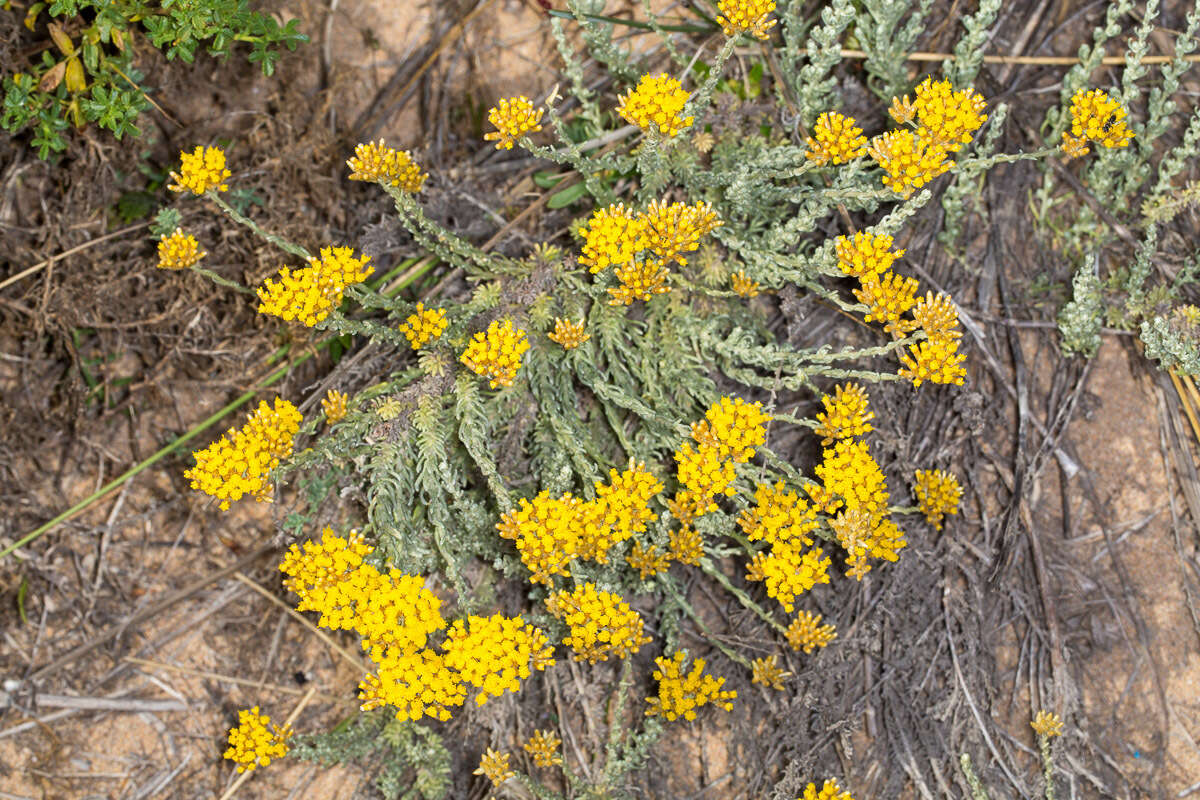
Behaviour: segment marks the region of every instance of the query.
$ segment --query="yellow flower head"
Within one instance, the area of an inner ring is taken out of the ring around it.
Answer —
[[[646,75],[641,78],[636,88],[630,90],[620,98],[617,112],[628,122],[647,132],[656,132],[664,136],[673,137],[693,123],[695,117],[689,116],[685,118],[681,115],[689,98],[689,93],[685,91],[679,81],[665,74],[654,76]]]
[[[922,139],[944,147],[951,152],[958,152],[963,144],[969,143],[974,132],[980,128],[987,118],[982,112],[987,106],[981,95],[970,88],[955,91],[948,80],[934,81],[931,75],[915,88],[916,100],[913,105],[918,123],[917,135]]]
[[[231,172],[227,169],[225,153],[220,148],[197,146],[192,153],[180,152],[181,168],[180,173],[170,172],[170,178],[176,183],[168,185],[168,189],[177,193],[190,192],[198,197],[210,190],[227,191],[228,187],[224,182],[231,176]]]
[[[958,313],[950,296],[945,294],[935,294],[927,292],[926,296],[918,301],[912,310],[915,322],[926,334],[931,341],[944,338],[957,339],[961,337],[962,333],[958,326]]]
[[[1064,133],[1063,147],[1071,158],[1088,152],[1087,142],[1095,142],[1106,148],[1126,147],[1133,137],[1132,130],[1128,127],[1126,110],[1103,90],[1079,90],[1073,95],[1070,108],[1071,122],[1071,134]]]
[[[277,398],[273,409],[263,400],[241,429],[230,429],[223,437],[204,449],[193,453],[197,465],[184,473],[193,488],[218,499],[223,510],[246,494],[260,502],[269,502],[272,488],[268,474],[279,465],[280,460],[290,455],[302,420],[300,412],[288,401]]]
[[[700,658],[694,660],[692,670],[686,675],[682,669],[686,657],[684,651],[677,651],[672,658],[659,657],[654,660],[658,668],[653,673],[654,680],[660,681],[658,697],[647,698],[649,706],[646,711],[647,716],[662,716],[671,722],[681,717],[690,721],[696,718],[696,709],[712,703],[728,711],[732,710],[732,701],[737,695],[736,691],[722,689],[725,679],[704,674],[705,660]]]
[[[531,755],[535,764],[540,767],[552,767],[563,763],[559,750],[562,745],[562,740],[551,730],[535,730],[535,732],[523,746],[524,750]]]
[[[360,710],[367,711],[384,706],[396,708],[396,719],[416,721],[426,716],[443,721],[451,719],[451,709],[462,706],[467,693],[467,688],[458,672],[447,667],[445,656],[430,649],[408,651],[395,648],[388,650],[376,659],[377,675],[367,675],[359,684]]]
[[[694,448],[691,443],[686,443],[674,455],[678,465],[677,480],[689,493],[687,505],[694,506],[686,512],[694,517],[717,509],[715,498],[719,495],[733,496],[735,492],[731,485],[736,476],[734,463],[726,457],[718,446],[702,444]]]
[[[883,185],[906,198],[930,181],[949,170],[951,163],[948,159],[948,150],[946,146],[920,137],[911,130],[903,129],[888,132],[873,138],[867,154],[884,170]]]
[[[847,575],[859,581],[872,568],[867,559],[875,558],[893,562],[898,561],[898,552],[907,545],[902,532],[893,522],[868,509],[853,507],[842,512],[829,522],[840,544],[846,552]]]
[[[327,394],[321,401],[322,408],[324,412],[327,424],[332,425],[344,419],[347,413],[347,405],[348,397],[346,393],[330,389]]]
[[[766,423],[771,420],[770,415],[762,411],[762,402],[746,403],[741,397],[722,397],[706,411],[705,419],[692,424],[691,435],[699,445],[716,448],[721,458],[727,458],[737,463],[746,463],[756,454],[754,448],[763,445],[766,440]]]
[[[853,290],[855,297],[869,308],[863,319],[867,322],[884,322],[884,330],[897,339],[902,338],[916,328],[916,322],[901,317],[916,304],[915,293],[920,285],[916,279],[899,275],[893,272],[888,272],[881,275],[869,274],[860,280],[861,288]]]
[[[748,567],[748,580],[763,581],[768,595],[777,600],[787,613],[792,613],[797,596],[812,589],[817,583],[829,583],[828,570],[831,562],[819,547],[804,551],[802,541],[791,541],[774,543],[769,552],[757,552]]]
[[[445,628],[446,623],[440,612],[441,600],[426,585],[425,579],[420,576],[408,575],[394,569],[382,573],[371,564],[362,564],[322,591],[312,592],[305,609],[320,612],[319,625],[334,630],[353,630],[363,638],[363,646],[377,662],[389,651],[412,653],[425,647],[430,635]]]
[[[761,40],[768,40],[770,29],[776,25],[776,20],[769,18],[776,7],[776,0],[718,0],[718,9],[721,15],[716,20],[721,25],[726,36],[732,37],[742,33],[748,33]]]
[[[497,106],[489,110],[488,120],[497,130],[486,134],[484,138],[488,141],[496,141],[496,149],[511,149],[517,141],[530,133],[540,131],[544,109],[539,108],[535,110],[531,102],[524,95],[513,98],[500,100]]]
[[[840,269],[848,276],[864,279],[870,276],[877,276],[889,271],[895,260],[905,254],[905,250],[892,251],[893,237],[885,235],[877,235],[872,232],[856,232],[853,237],[839,236],[835,241],[835,248]]]
[[[486,776],[490,780],[494,787],[498,787],[517,774],[509,767],[511,755],[505,753],[501,753],[489,748],[481,758],[480,764],[473,774]]]
[[[750,299],[757,297],[759,293],[760,285],[755,281],[747,277],[742,270],[731,274],[731,287],[735,293],[745,298]]]
[[[1063,723],[1060,716],[1052,712],[1048,712],[1044,710],[1040,710],[1036,715],[1031,725],[1037,735],[1048,738],[1062,735],[1063,729]]]
[[[814,649],[826,647],[837,636],[835,626],[831,625],[821,625],[822,615],[815,615],[808,611],[801,611],[788,627],[786,634],[786,638],[790,646],[795,650],[811,654]]]
[[[530,676],[532,668],[541,671],[554,663],[553,650],[545,633],[532,625],[526,624],[519,616],[511,618],[498,614],[490,617],[470,616],[465,620],[456,620],[448,631],[444,646],[446,667],[459,673],[465,682],[479,689],[475,702],[482,706],[490,697],[498,697],[507,692],[517,692],[520,688],[520,681]]]
[[[628,305],[637,300],[648,301],[655,295],[667,293],[671,290],[667,282],[671,271],[652,259],[639,262],[632,262],[615,268],[615,275],[620,282],[617,286],[608,288],[611,298],[608,305]]]
[[[224,754],[224,758],[236,762],[238,773],[256,769],[260,766],[267,766],[271,760],[284,757],[289,749],[286,743],[292,733],[290,727],[269,726],[270,717],[260,714],[259,706],[239,711],[239,724],[229,731],[228,740],[229,746]]]
[[[645,238],[645,220],[623,204],[615,204],[595,211],[583,233],[584,243],[579,261],[593,273],[597,273],[610,266],[623,266],[632,263],[636,255],[648,247]]]
[[[549,596],[546,600],[547,610],[570,627],[569,635],[562,641],[575,651],[574,660],[595,663],[613,657],[620,659],[638,651],[642,645],[652,640],[644,634],[644,623],[640,615],[631,609],[626,601],[618,595],[597,589],[594,583],[588,582],[570,591],[560,591]]]
[[[555,342],[567,350],[575,349],[590,339],[590,335],[586,333],[583,318],[577,324],[565,318],[555,318],[555,330],[548,335],[548,339]]]
[[[607,552],[612,546],[646,530],[646,525],[656,516],[649,506],[649,501],[662,490],[663,484],[646,469],[644,463],[634,463],[627,469],[619,473],[614,469],[610,471],[608,484],[598,482],[594,485],[596,500],[592,502],[594,517],[600,527],[586,531],[582,557],[596,560],[600,563],[607,563]]]
[[[923,341],[909,347],[909,354],[901,356],[902,368],[898,374],[911,380],[915,388],[919,387],[923,381],[927,380],[933,383],[963,385],[967,370],[962,365],[965,361],[966,355],[958,352],[958,340],[946,337]]]
[[[664,266],[673,260],[683,266],[688,263],[684,255],[698,249],[700,239],[723,224],[709,203],[696,203],[690,206],[681,202],[668,204],[653,200],[643,216],[645,241],[643,248],[651,251]]]
[[[276,279],[269,279],[256,291],[260,300],[259,313],[269,314],[290,322],[297,321],[310,328],[326,318],[341,302],[345,288],[363,281],[374,272],[368,265],[369,256],[354,257],[352,247],[326,247],[321,249],[319,258],[310,258],[307,267],[294,271],[287,267],[282,268]]]
[[[626,558],[626,560],[630,567],[637,570],[641,579],[643,580],[666,571],[670,564],[670,553],[660,553],[655,545],[644,546],[639,542],[635,542]]]
[[[584,537],[598,537],[595,530],[598,526],[595,516],[581,501],[568,493],[559,498],[551,498],[548,492],[543,491],[531,500],[520,498],[518,507],[503,514],[497,528],[501,537],[514,541],[522,562],[531,571],[530,582],[550,585],[554,575],[568,575],[567,568],[584,547]]]
[[[824,450],[822,463],[815,468],[815,473],[823,482],[826,491],[842,500],[847,508],[863,510],[879,518],[886,512],[889,501],[885,476],[871,455],[866,442],[849,439],[844,439],[835,442],[832,448]],[[827,511],[835,510],[841,503],[835,503]]]
[[[413,350],[419,350],[431,341],[440,337],[448,325],[446,311],[440,308],[427,309],[422,302],[418,302],[412,314],[407,317],[404,323],[399,326],[399,330],[404,334]]]
[[[428,175],[423,173],[408,151],[400,151],[387,146],[381,138],[379,141],[356,145],[355,155],[345,162],[351,171],[350,180],[374,182],[390,185],[414,194],[421,190]]]
[[[704,554],[703,539],[699,532],[684,523],[677,529],[672,529],[668,535],[669,540],[668,555],[677,562],[687,565],[699,565],[701,558]]]
[[[946,514],[958,514],[958,507],[963,491],[957,479],[953,474],[940,470],[917,470],[915,474],[914,492],[921,512],[937,530],[942,530],[942,522]]]
[[[298,610],[319,610],[326,605],[325,594],[333,585],[343,580],[348,573],[361,567],[364,557],[372,552],[373,548],[365,544],[361,536],[353,531],[345,538],[336,535],[331,528],[327,527],[323,529],[321,542],[307,541],[303,545],[291,544],[278,569],[286,576],[283,581],[284,587],[301,597]]]
[[[757,658],[752,661],[752,683],[779,690],[784,689],[784,680],[793,674],[784,670],[779,664],[777,655],[773,654],[767,657]]]
[[[180,227],[170,234],[162,236],[158,245],[159,262],[157,266],[161,269],[176,270],[189,268],[197,263],[208,254],[199,249],[197,240],[189,234],[185,234]]]
[[[521,357],[530,347],[525,331],[514,327],[511,319],[492,321],[485,331],[476,333],[460,357],[460,361],[476,374],[490,379],[490,388],[511,386],[521,365]]]
[[[786,490],[783,482],[779,481],[773,487],[768,484],[758,484],[755,493],[755,507],[742,510],[737,522],[750,541],[764,541],[771,545],[782,544],[799,546],[812,544],[810,533],[819,527],[816,511],[793,492]]]
[[[861,436],[873,430],[870,421],[876,417],[868,408],[868,397],[865,390],[857,384],[835,386],[835,396],[824,395],[821,400],[826,411],[817,413],[818,426],[814,431],[823,437],[822,446],[828,446],[833,440]]]
[[[806,142],[807,148],[806,157],[818,165],[830,163],[837,165],[850,162],[867,153],[867,140],[854,118],[832,111],[821,114],[816,121],[813,129],[814,137],[808,137]]]
[[[844,791],[836,780],[831,779],[825,781],[821,790],[819,792],[813,782],[808,784],[803,795],[799,800],[854,800],[849,792]]]

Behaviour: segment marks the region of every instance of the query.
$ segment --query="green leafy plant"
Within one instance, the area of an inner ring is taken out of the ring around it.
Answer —
[[[192,63],[200,49],[212,56],[227,57],[237,44],[249,45],[248,61],[260,66],[265,76],[273,74],[282,47],[293,50],[308,38],[297,30],[298,20],[290,20],[281,26],[270,16],[251,10],[248,0],[53,0],[29,5],[24,25],[40,37],[34,57],[15,74],[3,76],[3,107],[0,113],[0,127],[13,133],[30,130],[30,144],[43,159],[68,148],[64,134],[71,125],[80,128],[92,123],[111,132],[118,139],[138,134],[137,119],[152,104],[143,85],[145,75],[136,68],[134,55],[142,38],[169,59]]]

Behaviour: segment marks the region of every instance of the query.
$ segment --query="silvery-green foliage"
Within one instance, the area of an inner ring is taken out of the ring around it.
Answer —
[[[592,56],[605,65],[613,76],[627,83],[635,83],[639,77],[639,71],[632,62],[629,53],[619,47],[613,40],[613,23],[594,19],[589,16],[602,15],[604,11],[605,0],[567,0],[567,7],[575,17],[581,28],[584,40]]]
[[[1123,288],[1127,296],[1126,306],[1129,313],[1134,314],[1140,314],[1147,291],[1147,283],[1153,270],[1153,258],[1156,251],[1158,239],[1158,226],[1151,225],[1146,228],[1144,239],[1140,244],[1134,258],[1134,262],[1129,272]]]
[[[1057,319],[1058,328],[1062,337],[1062,346],[1065,353],[1082,355],[1087,358],[1093,357],[1099,349],[1103,314],[1103,300],[1101,283],[1097,273],[1098,258],[1094,257],[1076,271],[1072,283],[1073,297],[1061,310]]]
[[[953,179],[943,193],[941,202],[944,214],[943,229],[938,235],[938,241],[951,247],[961,238],[963,225],[970,206],[982,191],[987,161],[995,152],[996,144],[1006,119],[1009,108],[1007,103],[999,103],[990,114],[984,136],[974,150],[977,158],[953,170]]]
[[[789,12],[783,16],[784,38],[792,49],[788,51],[785,73],[797,98],[797,103],[803,123],[810,126],[818,116],[832,107],[832,97],[836,82],[831,72],[841,61],[840,38],[847,27],[855,18],[854,0],[833,0],[821,11],[821,24],[812,30],[805,46],[807,64],[796,73],[795,68],[799,37],[799,9],[802,3],[798,0],[789,3]]]
[[[1056,143],[1069,125],[1069,115],[1066,110],[1069,106],[1071,99],[1077,90],[1088,87],[1093,73],[1102,63],[1107,42],[1121,34],[1121,19],[1132,11],[1134,6],[1133,0],[1117,0],[1108,5],[1104,22],[1094,29],[1092,44],[1081,44],[1077,55],[1080,62],[1067,71],[1063,78],[1060,93],[1060,104],[1048,111],[1042,126],[1042,133],[1047,141]]]
[[[967,33],[959,40],[954,49],[954,58],[943,61],[942,68],[943,76],[949,80],[956,89],[966,88],[973,85],[982,66],[985,47],[990,38],[990,30],[998,15],[1003,0],[981,0],[976,12],[961,19]]]
[[[1139,336],[1145,346],[1145,356],[1157,361],[1161,369],[1174,369],[1179,373],[1186,375],[1200,375],[1200,351],[1195,337],[1171,324],[1171,320],[1162,315],[1157,315],[1141,322]]]
[[[902,94],[908,88],[907,57],[914,50],[917,38],[926,28],[925,22],[932,5],[932,0],[920,0],[915,9],[911,0],[864,0],[855,20],[855,33],[863,50],[867,55],[864,65],[869,76],[868,85],[877,96],[886,102]]]

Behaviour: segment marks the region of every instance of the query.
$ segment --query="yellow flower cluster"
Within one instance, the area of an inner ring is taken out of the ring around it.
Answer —
[[[660,681],[658,697],[647,698],[649,706],[646,711],[647,716],[663,716],[670,722],[682,717],[690,722],[696,718],[696,709],[712,703],[728,711],[732,710],[732,701],[738,695],[734,690],[722,690],[725,679],[712,677],[703,673],[706,661],[700,658],[695,658],[692,670],[685,675],[683,671],[685,656],[684,651],[677,651],[672,658],[659,657],[654,660],[658,668],[653,673],[654,680]]]
[[[897,552],[908,544],[894,523],[886,517],[889,500],[885,476],[871,455],[866,442],[842,438],[823,451],[823,461],[815,470],[818,477],[822,479],[822,486],[808,485],[807,490],[821,510],[830,513],[843,509],[829,524],[846,553],[847,574],[860,580],[870,568],[867,558],[880,558],[890,561],[898,560]]]
[[[743,33],[748,33],[761,40],[767,40],[771,29],[777,22],[769,17],[776,8],[776,0],[718,0],[718,9],[721,16],[717,16],[717,22],[721,25],[726,36],[731,37]]]
[[[364,281],[374,270],[366,264],[371,260],[368,256],[354,257],[352,247],[327,247],[321,249],[319,258],[309,258],[307,267],[294,271],[284,266],[275,280],[269,279],[256,291],[261,302],[257,310],[261,313],[277,316],[286,321],[297,321],[310,328],[323,320],[340,304],[346,287]]]
[[[1030,725],[1038,736],[1048,738],[1062,735],[1063,729],[1063,723],[1061,717],[1055,713],[1043,710],[1039,710]]]
[[[510,767],[510,754],[502,753],[489,748],[481,758],[480,764],[473,774],[486,776],[495,788],[500,786],[516,774]]]
[[[185,234],[181,228],[177,228],[172,233],[161,237],[157,247],[159,258],[158,269],[177,270],[192,267],[208,254],[200,250],[197,240],[189,234]]]
[[[418,302],[412,314],[398,327],[408,340],[413,350],[419,350],[432,340],[439,338],[448,325],[445,309],[438,308],[427,309],[422,302]]]
[[[928,291],[925,296],[918,300],[912,311],[915,322],[926,334],[932,340],[943,338],[957,339],[961,337],[961,332],[958,327],[958,314],[951,298],[945,294],[935,295]]]
[[[592,528],[598,527],[596,516],[577,498],[568,493],[559,498],[552,498],[544,490],[531,500],[521,498],[517,508],[503,514],[497,528],[501,537],[514,541],[522,561],[531,573],[530,582],[550,585],[554,575],[566,576],[568,564],[578,556],[582,538],[599,538]]]
[[[582,233],[584,240],[579,261],[593,273],[598,273],[610,266],[621,266],[631,263],[640,252],[646,248],[644,233],[646,221],[632,209],[620,203],[595,210]]]
[[[662,490],[662,484],[639,463],[620,473],[611,469],[609,483],[595,483],[596,500],[585,502],[568,493],[553,499],[544,490],[531,500],[521,499],[517,508],[503,514],[497,528],[501,537],[514,541],[523,563],[531,571],[530,582],[550,585],[556,575],[567,576],[567,566],[576,558],[595,560],[599,563],[607,563],[609,549],[646,529],[646,523],[655,517],[649,506],[650,500]]]
[[[400,151],[386,145],[384,140],[356,145],[354,155],[345,163],[351,169],[350,180],[375,182],[389,185],[410,193],[417,193],[422,189],[428,175],[423,172],[408,151]]]
[[[192,153],[181,152],[181,173],[170,172],[170,178],[176,183],[168,185],[168,189],[174,192],[181,193],[186,191],[198,196],[205,194],[208,190],[227,191],[228,187],[224,182],[231,176],[231,172],[227,169],[225,153],[220,148],[197,146]]]
[[[679,81],[665,74],[655,76],[646,75],[641,78],[637,86],[621,96],[617,111],[628,122],[647,132],[672,137],[692,124],[694,116],[683,117],[682,114],[690,96]]]
[[[668,535],[669,541],[668,555],[674,560],[682,564],[695,566],[700,564],[700,558],[704,555],[703,540],[700,533],[687,525],[682,525],[677,529],[671,530]]]
[[[283,581],[284,587],[301,597],[298,610],[320,610],[324,602],[325,594],[331,586],[342,580],[348,572],[358,569],[363,562],[363,557],[371,553],[372,549],[357,532],[353,531],[345,538],[337,536],[331,528],[325,527],[320,541],[307,541],[303,545],[291,544],[278,569],[286,575]]]
[[[759,295],[760,287],[759,283],[748,277],[741,270],[732,274],[730,278],[732,290],[738,295],[747,299],[751,299]]]
[[[618,286],[609,288],[610,296],[609,305],[629,305],[637,300],[649,301],[654,295],[665,294],[671,290],[667,282],[671,272],[658,262],[651,260],[644,260],[639,262],[632,262],[615,268],[614,273],[619,282]]]
[[[950,166],[947,148],[923,138],[911,130],[903,129],[884,133],[874,138],[867,152],[884,171],[883,184],[893,191],[905,197],[911,196],[912,192],[949,170]]]
[[[331,389],[327,393],[327,394],[321,401],[321,405],[328,425],[332,425],[340,421],[346,417],[348,397],[346,393]]]
[[[470,615],[466,621],[457,619],[448,631],[444,646],[446,667],[458,673],[463,681],[479,688],[475,703],[482,706],[490,697],[500,697],[505,691],[516,692],[520,687],[520,681],[531,675],[531,667],[541,671],[555,662],[552,656],[553,649],[544,633],[532,625],[524,623],[520,616],[511,618],[497,614],[489,617]]]
[[[694,518],[717,509],[715,498],[720,495],[732,496],[735,492],[731,485],[736,476],[735,464],[744,463],[754,456],[754,448],[766,442],[766,424],[771,418],[762,411],[761,403],[746,404],[741,398],[724,397],[708,409],[705,419],[692,424],[691,433],[696,445],[685,443],[674,455],[678,465],[677,479],[683,488],[670,504],[672,514],[684,525],[690,524]]]
[[[229,730],[228,741],[229,747],[224,753],[224,758],[235,762],[239,773],[253,770],[260,766],[268,766],[272,759],[283,758],[289,750],[287,741],[292,734],[290,727],[268,726],[271,718],[261,714],[258,705],[248,710],[239,710],[239,724]]]
[[[786,490],[781,480],[773,487],[767,484],[758,484],[755,494],[756,506],[742,511],[737,522],[750,541],[764,541],[771,545],[784,544],[812,545],[812,538],[808,535],[819,526],[815,510],[793,492]]]
[[[490,388],[511,386],[521,365],[521,357],[530,347],[525,331],[514,327],[511,319],[492,321],[485,331],[476,333],[460,357],[461,362],[478,375],[489,378]]]
[[[962,145],[970,142],[973,133],[981,127],[988,117],[983,112],[986,107],[985,99],[971,88],[955,91],[948,80],[935,81],[930,75],[914,89],[916,100],[910,104],[906,95],[902,100],[896,100],[891,111],[893,117],[899,124],[907,124],[915,116],[917,123],[917,136],[945,149],[950,152],[958,152]]]
[[[817,435],[823,436],[822,446],[828,446],[836,439],[840,439],[861,436],[873,430],[870,421],[876,417],[868,407],[868,397],[866,391],[857,384],[836,385],[834,397],[824,394],[821,398],[825,411],[817,414],[816,418],[819,424],[815,431]]]
[[[816,648],[824,648],[837,636],[834,625],[821,625],[822,616],[813,614],[807,611],[801,611],[789,626],[786,632],[786,638],[790,646],[797,651],[802,651],[809,655]]]
[[[570,633],[563,641],[575,651],[574,660],[592,663],[607,660],[610,656],[620,659],[636,652],[644,644],[650,642],[650,637],[644,635],[643,619],[618,595],[598,589],[594,583],[588,582],[569,592],[564,590],[550,595],[546,600],[547,609],[570,627]]]
[[[855,297],[868,308],[863,320],[884,323],[884,330],[897,339],[901,339],[917,327],[914,321],[901,317],[916,305],[915,294],[919,285],[916,279],[900,275],[894,272],[889,272],[881,276],[869,275],[861,279],[861,288],[854,290]]]
[[[965,361],[966,355],[958,352],[958,340],[954,338],[941,338],[923,341],[909,347],[909,353],[900,358],[903,367],[898,374],[910,379],[915,387],[927,380],[933,383],[963,385],[967,370],[962,365]]]
[[[870,231],[855,233],[853,237],[839,236],[835,241],[835,248],[840,269],[847,275],[861,280],[871,276],[880,276],[889,272],[894,261],[905,254],[905,250],[892,251],[893,237],[886,235],[878,235]]]
[[[196,465],[184,473],[192,488],[219,499],[222,510],[227,510],[231,503],[248,494],[260,502],[269,502],[272,486],[269,481],[269,473],[279,465],[280,460],[290,455],[302,418],[295,406],[286,400],[277,398],[273,408],[263,400],[241,429],[229,429],[224,436],[203,450],[194,452]]]
[[[792,613],[797,596],[812,589],[817,583],[829,583],[828,570],[830,560],[819,547],[805,550],[800,542],[781,542],[773,545],[768,552],[757,552],[747,567],[747,580],[763,581],[768,595],[777,600],[787,613]]]
[[[1070,110],[1072,131],[1063,133],[1062,149],[1069,159],[1089,153],[1088,142],[1095,142],[1106,148],[1126,147],[1134,136],[1126,121],[1126,110],[1103,90],[1080,90],[1073,95]]]
[[[559,750],[562,745],[562,740],[552,731],[538,729],[523,746],[524,750],[531,755],[536,766],[543,767],[552,767],[563,763]]]
[[[784,670],[779,664],[777,655],[773,654],[767,657],[757,658],[752,661],[752,683],[779,690],[784,689],[784,680],[793,674]]]
[[[809,783],[806,788],[804,794],[796,800],[854,800],[849,792],[844,791],[836,780],[831,779],[825,781],[821,790],[819,792],[814,783]]]
[[[554,331],[549,334],[548,338],[561,346],[566,350],[571,350],[577,348],[590,339],[590,335],[586,333],[583,319],[576,323],[564,318],[556,318]]]
[[[488,120],[497,130],[486,134],[484,138],[488,141],[496,141],[496,149],[512,149],[515,143],[528,134],[542,130],[541,122],[544,112],[541,108],[535,110],[532,103],[524,95],[518,97],[500,100],[497,106],[489,110]]]
[[[609,289],[612,305],[627,305],[636,300],[649,300],[653,295],[668,292],[669,265],[675,262],[686,266],[686,254],[698,249],[700,239],[722,224],[709,203],[664,203],[653,200],[646,212],[640,214],[622,204],[596,210],[582,232],[584,241],[579,262],[595,274],[612,266],[620,285]]]
[[[941,530],[944,517],[948,514],[957,514],[963,491],[955,475],[941,470],[917,470],[915,474],[914,492],[921,512],[937,530]]]
[[[644,546],[639,542],[635,542],[625,560],[631,568],[636,569],[639,573],[639,577],[643,580],[666,571],[670,567],[671,556],[670,552],[660,553],[655,545]]]
[[[475,700],[480,705],[506,691],[516,691],[533,668],[542,670],[554,662],[546,634],[519,618],[470,616],[451,625],[439,652],[430,647],[430,639],[447,625],[440,611],[441,601],[420,578],[391,568],[385,573],[363,560],[373,551],[355,533],[344,539],[326,528],[321,541],[291,547],[281,563],[285,586],[301,597],[297,609],[318,611],[321,625],[336,630],[353,630],[363,638],[363,646],[376,665],[376,674],[366,676],[359,686],[363,711],[386,705],[396,708],[398,718],[416,720],[426,715],[443,720],[450,719],[450,709],[462,705],[471,686],[479,690]]]
[[[807,138],[806,144],[808,149],[805,154],[808,159],[819,165],[830,163],[836,165],[847,163],[864,155],[867,151],[867,140],[854,118],[831,111],[821,114],[816,120],[813,130],[814,136]]]

